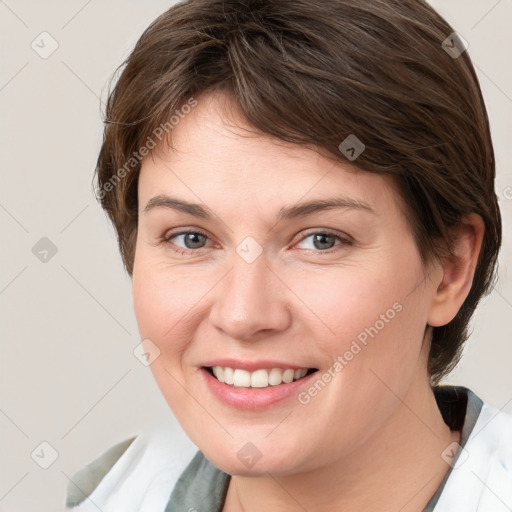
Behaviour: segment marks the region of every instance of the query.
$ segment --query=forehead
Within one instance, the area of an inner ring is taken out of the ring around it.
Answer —
[[[230,203],[230,198],[240,206],[256,204],[268,208],[275,206],[340,195],[374,205],[376,210],[384,208],[400,210],[401,200],[391,177],[361,170],[343,157],[338,161],[324,156],[314,147],[289,143],[259,132],[249,125],[238,111],[236,106],[227,96],[217,93],[198,97],[197,105],[173,127],[168,140],[164,140],[143,160],[139,181],[139,207],[143,209],[148,200],[155,195],[167,193],[197,202],[214,198],[223,204]]]

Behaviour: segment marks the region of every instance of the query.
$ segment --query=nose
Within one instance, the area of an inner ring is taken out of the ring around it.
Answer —
[[[227,336],[242,341],[255,341],[260,338],[269,336],[273,333],[284,330],[290,325],[290,311],[288,301],[290,294],[289,290],[273,269],[269,267],[267,260],[262,253],[253,263],[248,263],[235,253],[232,268],[216,287],[215,301],[210,312],[210,319],[213,325]]]

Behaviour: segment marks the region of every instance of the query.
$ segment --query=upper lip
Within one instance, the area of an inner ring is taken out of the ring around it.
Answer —
[[[202,363],[202,367],[212,367],[217,366],[224,367],[228,367],[236,369],[241,369],[252,372],[261,369],[267,369],[269,370],[273,368],[290,369],[309,369],[313,367],[309,366],[305,366],[298,364],[285,363],[285,362],[273,360],[238,360],[227,358],[220,359],[213,359]]]

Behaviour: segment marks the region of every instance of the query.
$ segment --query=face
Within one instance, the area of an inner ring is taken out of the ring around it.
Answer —
[[[228,99],[219,95],[204,96],[172,131],[173,150],[163,145],[143,161],[138,187],[139,219],[133,277],[134,308],[142,340],[147,338],[158,355],[150,366],[163,395],[189,437],[217,467],[231,474],[288,474],[311,470],[354,453],[392,418],[398,403],[395,395],[404,397],[417,379],[427,382],[422,346],[431,289],[397,194],[389,178],[355,169],[348,161],[333,162],[311,149],[250,132],[240,118],[236,125],[227,113]],[[338,200],[338,206],[327,208],[303,207],[306,203]],[[249,457],[262,457],[252,467]]]

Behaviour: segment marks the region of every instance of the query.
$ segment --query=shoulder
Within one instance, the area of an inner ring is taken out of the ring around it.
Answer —
[[[434,510],[438,512],[450,512],[454,510],[473,510],[479,512],[503,512],[512,510],[512,415],[488,404],[483,402],[478,418],[464,447],[459,449],[459,456],[454,462],[452,471],[437,505]]]
[[[175,483],[181,472],[197,449],[183,433],[168,425],[155,425],[147,428],[141,433],[116,443],[74,474],[68,482],[66,500],[66,512],[97,512],[98,507],[105,512],[109,511],[138,512],[145,509],[163,512]]]
[[[104,452],[98,457],[78,471],[73,475],[67,486],[66,507],[75,507],[85,500],[89,496],[124,453],[136,438],[136,436],[124,440],[114,445]]]
[[[476,453],[485,452],[488,456],[492,456],[496,463],[508,471],[512,479],[512,415],[502,410],[488,404],[484,403],[477,422],[470,437],[471,445]],[[512,480],[510,483],[512,490]]]

